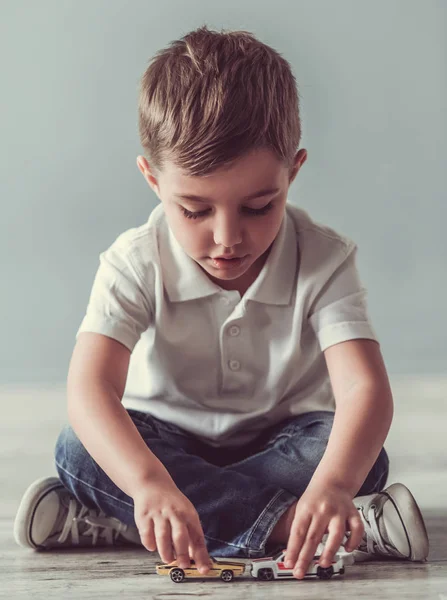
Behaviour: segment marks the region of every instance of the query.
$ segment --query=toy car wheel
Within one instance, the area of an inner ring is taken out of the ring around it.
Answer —
[[[268,568],[263,568],[265,569],[260,569],[258,573],[258,579],[261,580],[266,581],[270,581],[274,579],[274,575],[272,569]]]
[[[221,574],[221,579],[226,582],[229,582],[233,580],[234,575],[232,571],[230,570],[223,570]]]
[[[321,579],[329,579],[333,576],[334,572],[334,570],[332,566],[324,568],[319,566],[317,569],[317,576]]]
[[[184,571],[179,568],[175,568],[170,571],[170,576],[172,581],[176,582],[174,583],[179,583],[183,581],[185,577]]]
[[[343,575],[345,572],[345,568],[343,567],[341,567],[339,571],[339,574]]]

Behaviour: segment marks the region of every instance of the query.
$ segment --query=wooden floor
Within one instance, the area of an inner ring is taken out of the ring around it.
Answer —
[[[180,596],[243,599],[258,598],[371,598],[384,599],[393,598],[447,600],[447,454],[446,450],[447,398],[447,377],[391,378],[395,402],[394,422],[385,446],[390,456],[391,470],[388,484],[399,481],[408,486],[420,505],[430,537],[430,552],[428,562],[382,561],[347,566],[345,576],[327,581],[318,580],[258,582],[248,575],[231,583],[209,580],[190,580],[180,584],[173,583],[169,578],[156,575],[154,565],[160,560],[157,553],[149,553],[144,548],[87,550],[72,549],[59,552],[36,552],[18,547],[13,538],[13,519],[22,494],[32,481],[43,476],[56,475],[53,460],[53,447],[60,429],[67,420],[64,387],[0,387],[1,418],[0,423],[0,480],[2,492],[0,502],[0,598],[56,599],[133,598],[170,600]]]

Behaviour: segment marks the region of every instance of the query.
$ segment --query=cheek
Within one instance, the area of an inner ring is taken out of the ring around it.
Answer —
[[[201,248],[206,244],[206,236],[195,220],[189,220],[182,216],[181,216],[172,221],[171,221],[174,234],[177,240],[183,247],[192,251],[195,249],[199,250]]]
[[[266,217],[254,228],[251,236],[254,242],[259,246],[269,245],[275,238],[279,230],[281,223],[281,219],[277,217],[271,218]]]

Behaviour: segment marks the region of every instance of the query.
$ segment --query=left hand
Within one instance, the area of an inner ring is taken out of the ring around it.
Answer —
[[[342,487],[334,484],[317,485],[311,482],[297,504],[288,542],[285,560],[285,568],[293,568],[295,578],[303,579],[313,559],[317,548],[325,533],[329,534],[325,545],[325,549],[319,561],[319,565],[323,567],[329,567],[335,554],[339,548],[347,531],[352,532],[345,546],[345,551],[350,552],[357,548],[361,542],[364,531],[364,527],[360,515],[352,500],[350,493]]]

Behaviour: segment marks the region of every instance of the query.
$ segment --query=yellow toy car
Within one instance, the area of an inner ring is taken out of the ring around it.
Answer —
[[[210,557],[212,565],[208,573],[204,575],[198,571],[197,567],[193,559],[190,560],[191,564],[189,568],[182,569],[177,565],[177,561],[175,560],[167,564],[156,564],[156,571],[158,575],[169,575],[172,581],[176,583],[180,583],[186,578],[219,578],[225,582],[231,582],[234,577],[243,575],[246,567],[245,563],[236,562],[224,560],[220,560]]]

